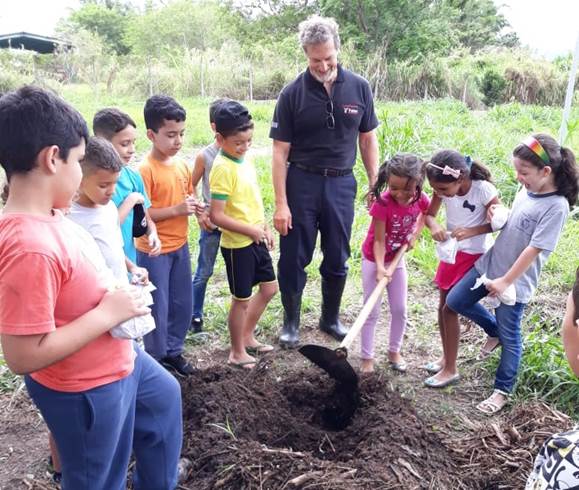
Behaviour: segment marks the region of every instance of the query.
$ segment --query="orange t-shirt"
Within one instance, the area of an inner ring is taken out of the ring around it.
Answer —
[[[176,159],[165,163],[157,161],[149,155],[140,165],[139,170],[144,182],[146,192],[151,202],[151,208],[162,208],[174,206],[183,202],[187,196],[193,193],[192,170],[184,161]],[[161,221],[155,223],[162,246],[162,253],[168,253],[177,250],[187,243],[188,233],[188,216],[179,216]],[[147,236],[136,238],[136,249],[147,254],[150,250]]]
[[[54,216],[40,216],[11,213],[0,216],[0,333],[11,335],[32,335],[48,333],[69,323],[98,305],[106,291],[99,273],[85,252],[87,239],[93,239],[81,228],[56,210]],[[31,374],[32,379],[51,389],[66,392],[81,392],[119,380],[129,375],[134,368],[134,355],[131,340],[114,338],[107,332],[64,359]]]

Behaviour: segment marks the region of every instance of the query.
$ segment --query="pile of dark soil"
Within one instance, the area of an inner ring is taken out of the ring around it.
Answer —
[[[460,488],[459,470],[442,441],[417,415],[410,403],[388,387],[388,382],[378,375],[361,379],[358,398],[335,389],[335,383],[322,372],[314,368],[291,372],[280,378],[263,362],[254,371],[246,373],[228,368],[216,368],[198,373],[183,383],[185,444],[182,454],[193,462],[184,489],[274,489],[291,488],[327,489]],[[347,407],[357,404],[357,409],[351,418]],[[347,427],[335,431],[336,425]]]

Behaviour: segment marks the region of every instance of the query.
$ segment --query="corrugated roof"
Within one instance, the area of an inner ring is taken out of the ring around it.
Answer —
[[[17,32],[19,33],[0,34],[0,48],[4,48],[25,49],[35,51],[39,53],[51,53],[55,51],[56,47],[60,45],[62,46],[73,47],[69,42],[56,38],[25,32]]]

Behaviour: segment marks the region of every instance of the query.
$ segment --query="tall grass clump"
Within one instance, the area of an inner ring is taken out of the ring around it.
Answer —
[[[519,399],[541,398],[577,419],[579,415],[577,404],[579,397],[579,380],[571,370],[566,359],[560,335],[560,324],[559,319],[549,319],[541,318],[540,314],[532,312],[525,321],[533,326],[531,330],[524,338],[523,356],[517,382],[516,395]]]

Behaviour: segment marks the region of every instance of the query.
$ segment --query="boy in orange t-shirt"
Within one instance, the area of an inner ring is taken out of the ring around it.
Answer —
[[[152,293],[154,301],[152,312],[157,328],[144,337],[145,349],[159,362],[178,376],[187,376],[193,373],[193,368],[182,354],[185,337],[191,321],[192,307],[191,265],[188,244],[188,218],[195,212],[196,200],[193,196],[192,170],[185,162],[174,158],[181,148],[185,129],[186,112],[173,98],[163,95],[154,95],[146,101],[144,112],[147,136],[154,146],[139,168],[145,186],[145,190],[151,201],[150,216],[155,223],[162,246],[161,254],[156,257],[150,256],[150,246],[145,236],[136,240],[138,266],[148,269],[150,281],[158,288]]]
[[[96,246],[92,237],[80,227],[64,217],[58,209],[69,207],[82,177],[79,161],[83,159],[88,132],[85,122],[77,111],[55,95],[39,88],[28,86],[0,97],[0,160],[10,183],[10,193],[0,218],[0,338],[6,364],[15,374],[23,374],[27,389],[53,435],[61,458],[63,490],[72,489],[120,490],[126,488],[127,469],[131,454],[135,454],[134,488],[176,488],[177,468],[182,439],[181,399],[179,384],[149,356],[130,340],[113,338],[108,331],[118,324],[149,311],[130,287],[107,291],[102,268],[89,251]]]

